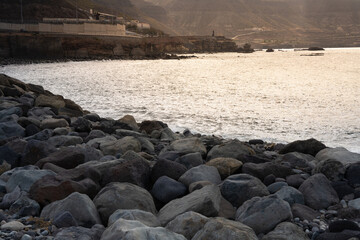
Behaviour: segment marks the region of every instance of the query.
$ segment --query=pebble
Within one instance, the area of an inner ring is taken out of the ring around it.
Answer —
[[[341,204],[343,208],[347,208],[348,207],[346,201],[345,200],[341,200],[340,203]]]
[[[6,229],[14,231],[19,231],[24,229],[26,227],[20,222],[17,221],[14,221],[6,223],[1,226],[1,229]]]
[[[24,234],[21,239],[22,240],[32,240],[32,237],[29,235],[28,234]]]

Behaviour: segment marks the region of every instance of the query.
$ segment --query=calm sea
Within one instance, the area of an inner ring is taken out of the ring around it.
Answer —
[[[309,52],[284,51],[272,53],[258,52],[251,54],[241,54],[233,53],[197,55],[198,58],[182,60],[120,61],[97,61],[18,65],[12,65],[0,67],[1,72],[29,83],[40,84],[52,92],[73,100],[88,110],[99,114],[104,117],[111,117],[117,119],[127,114],[133,115],[139,121],[153,119],[164,121],[176,132],[188,128],[193,132],[197,132],[247,140],[258,138],[271,142],[287,142],[314,137],[331,147],[341,146],[356,152],[360,152],[360,49],[326,49],[324,56],[300,56]]]

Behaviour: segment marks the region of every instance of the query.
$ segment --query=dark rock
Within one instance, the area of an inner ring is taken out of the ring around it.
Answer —
[[[187,191],[187,187],[183,184],[172,179],[166,176],[162,176],[156,181],[151,191],[152,194],[155,198],[163,203],[167,203],[174,199],[181,197],[185,195]]]
[[[210,185],[214,185],[215,184],[208,181],[199,181],[197,182],[191,183],[188,188],[189,190],[189,192],[194,192],[192,191],[198,190],[206,186]]]
[[[270,184],[274,183],[276,178],[274,174],[270,174],[268,175],[264,178],[263,183],[267,186],[272,185]]]
[[[315,239],[317,240],[349,240],[353,238],[357,239],[360,238],[360,231],[358,231],[344,230],[343,232],[335,233],[328,232],[322,233]]]
[[[32,117],[38,120],[43,120],[49,117],[51,117],[55,116],[55,113],[50,109],[52,108],[46,107],[35,107],[31,109],[27,112],[28,117]]]
[[[27,145],[24,151],[24,153],[20,163],[20,166],[32,165],[36,163],[39,160],[46,157],[51,153],[55,151],[55,148],[51,146],[45,142],[34,140],[30,140]]]
[[[148,134],[150,134],[155,130],[162,130],[162,129],[167,127],[168,126],[164,123],[159,121],[144,121],[138,126],[140,127],[139,129],[140,131],[144,131]]]
[[[192,183],[200,181],[208,181],[215,184],[219,184],[221,182],[221,178],[220,175],[218,171],[215,167],[205,165],[202,165],[195,167],[188,170],[177,180],[182,183],[188,187],[191,183]]]
[[[311,173],[311,172],[314,167],[314,166],[311,162],[315,160],[315,159],[312,155],[296,152],[291,152],[284,155],[281,160],[282,163],[289,163],[291,167],[291,168],[298,169],[299,169],[305,172]]]
[[[338,210],[338,217],[344,219],[352,220],[356,220],[360,219],[360,209],[356,209],[352,207],[348,207],[346,208],[342,208]]]
[[[354,189],[350,186],[344,181],[338,181],[336,182],[331,182],[332,187],[333,187],[337,194],[339,198],[340,199],[341,199],[345,196],[354,193]]]
[[[34,124],[30,124],[26,126],[25,129],[26,136],[31,136],[36,134],[40,132],[42,130]]]
[[[175,151],[164,151],[166,152],[161,152],[158,157],[161,160],[168,160],[173,161],[177,160],[180,156],[179,152]],[[200,154],[200,158],[201,156],[202,155],[200,153],[192,153],[191,155],[195,154],[198,155]],[[187,155],[184,155],[184,157],[187,156]],[[189,155],[191,154],[187,154]]]
[[[296,216],[302,220],[313,221],[313,219],[316,219],[319,215],[320,217],[321,213],[316,211],[311,208],[301,204],[295,203],[294,203],[291,207],[294,219]]]
[[[321,173],[325,175],[329,180],[334,181],[339,181],[344,179],[345,169],[344,165],[340,162],[336,160],[328,159],[330,160],[324,160],[320,162],[317,163],[315,168],[313,172],[313,174],[316,173]]]
[[[45,141],[49,139],[49,138],[53,136],[53,130],[49,129],[45,129],[41,131],[40,131],[37,133],[33,135],[26,138],[27,141],[32,140]]]
[[[299,174],[294,174],[296,175],[291,175],[286,177],[286,182],[287,182],[289,186],[296,188],[299,188],[302,183],[306,180],[303,175]]]
[[[0,119],[2,119],[6,117],[14,114],[18,116],[19,117],[21,117],[23,114],[23,112],[21,108],[19,107],[11,107],[13,108],[3,109],[5,110],[0,110]]]
[[[176,151],[180,153],[180,155],[185,155],[191,153],[200,153],[204,157],[207,151],[205,146],[201,141],[199,138],[184,138],[182,139],[176,140],[171,143],[170,148],[171,150]]]
[[[66,211],[71,213],[75,219],[78,225],[86,227],[90,227],[96,224],[100,224],[101,222],[99,215],[94,204],[88,196],[84,194],[77,193],[73,193],[66,198],[52,203],[44,207],[42,211],[40,216],[45,219],[49,219],[52,220],[60,214]]]
[[[149,163],[145,160],[138,156],[138,158],[124,160],[120,162],[115,166],[109,168],[103,176],[102,183],[102,187],[111,182],[127,182],[138,185],[143,188],[148,188],[150,184],[150,168]],[[137,153],[132,152],[135,154]]]
[[[47,143],[57,148],[59,147],[66,146],[70,146],[79,144],[83,143],[83,139],[81,137],[75,136],[71,136],[69,135],[65,136],[59,135],[61,136],[54,136],[48,139]]]
[[[359,187],[360,185],[360,173],[359,175],[360,169],[360,163],[354,163],[356,164],[351,164],[346,170],[345,177],[348,181],[351,186],[355,187]]]
[[[74,147],[64,147],[59,150],[48,155],[47,157],[40,160],[35,164],[41,168],[42,168],[44,164],[49,163],[51,163],[66,169],[70,169],[74,168],[80,164],[84,163],[85,157],[85,156],[81,149]]]
[[[91,240],[100,239],[105,229],[104,226],[103,226],[99,224],[95,224],[91,229],[82,227],[80,226],[76,227],[74,226],[61,229],[56,235],[55,238],[57,240],[75,240],[82,239]]]
[[[267,188],[270,193],[271,194],[272,194],[278,191],[283,187],[287,186],[289,185],[285,182],[276,182],[272,184],[271,183],[268,187],[267,185]]]
[[[75,219],[72,214],[68,211],[63,211],[65,212],[61,212],[56,216],[55,216],[52,223],[57,227],[60,228],[65,228],[73,226],[78,226],[78,225]]]
[[[304,141],[299,140],[288,144],[278,153],[283,154],[284,154],[292,152],[297,152],[307,154],[314,156],[320,151],[323,149],[327,148],[326,147],[323,143],[320,142],[315,139],[309,139],[307,140],[302,140]]]
[[[158,217],[162,225],[165,225],[179,215],[186,212],[191,211],[197,212],[204,215],[208,217],[217,216],[220,208],[221,194],[218,187],[213,185],[209,185],[199,190],[193,192],[179,199],[173,200],[160,209]]]
[[[21,155],[13,151],[13,150],[6,146],[0,146],[0,162],[2,165],[4,161],[11,165],[11,168],[13,168],[19,165],[19,160]]]
[[[332,205],[339,202],[339,199],[336,192],[331,185],[330,181],[322,174],[316,174],[304,181],[304,182],[299,188],[300,192],[302,192],[304,196],[306,205],[314,209],[325,209]]]
[[[328,227],[329,232],[341,232],[345,230],[347,230],[360,231],[360,228],[356,222],[347,220],[337,220],[335,221],[334,221],[329,224],[329,229]]]
[[[187,170],[187,168],[183,165],[179,163],[173,161],[165,160],[158,160],[152,169],[151,176],[152,181],[154,182],[159,178],[162,176],[167,176],[175,180],[178,180]]]
[[[236,159],[230,158],[214,158],[206,163],[206,165],[215,167],[218,171],[222,179],[223,179],[235,173],[240,171],[240,169],[242,166],[243,165],[242,162]]]
[[[64,99],[62,96],[58,95],[47,95],[41,94],[36,98],[35,102],[35,106],[38,107],[49,107],[57,109],[65,107],[65,104]]]
[[[106,136],[106,135],[103,131],[99,130],[92,130],[89,134],[85,139],[84,142],[86,142],[86,143],[93,139],[100,138],[102,138]]]
[[[132,130],[137,131],[139,130],[139,127],[134,117],[130,115],[125,115],[125,116],[118,120],[118,122],[120,122],[126,124],[132,128]]]
[[[82,117],[78,117],[76,121],[71,123],[71,127],[72,127],[78,132],[90,132],[91,130],[92,125],[90,121]]]
[[[207,156],[207,161],[211,160],[212,159],[220,157],[233,158],[240,160],[242,160],[243,156],[250,155],[254,155],[254,151],[250,148],[244,144],[237,140],[233,140],[228,142],[221,145],[214,146],[209,152]]]
[[[304,197],[302,193],[293,187],[286,186],[284,187],[283,187],[278,191],[274,194],[276,195],[281,199],[289,203],[290,207],[291,206],[296,203],[300,204],[304,204]]]
[[[160,227],[161,225],[159,220],[152,213],[136,209],[118,209],[109,217],[108,226],[110,226],[119,219],[131,220],[138,221],[150,227]]]
[[[69,126],[68,122],[65,119],[61,118],[58,119],[54,118],[48,118],[43,120],[42,119],[40,127],[43,129],[53,129],[63,127],[67,127]]]
[[[20,188],[17,186],[13,191],[8,193],[4,195],[0,204],[0,208],[3,209],[7,209],[16,201],[20,198],[22,194]]]
[[[26,196],[22,196],[11,205],[9,210],[12,212],[17,212],[17,215],[20,217],[31,216],[38,216],[40,213],[40,205],[35,201],[31,199],[30,199]]]
[[[292,218],[292,214],[291,209],[288,203],[282,200],[275,195],[272,195],[264,197],[255,197],[247,201],[237,210],[236,215],[236,220],[250,227],[258,234],[263,233],[267,233],[273,229],[276,225],[284,221],[288,220]]]
[[[131,150],[135,152],[140,152],[141,150],[141,145],[139,141],[135,138],[133,137],[125,137],[123,138],[118,140],[105,142],[100,144],[100,149],[103,153],[105,155],[115,155],[118,153],[123,154],[127,151]]]
[[[10,122],[1,122],[0,125],[0,140],[3,140],[7,138],[14,137],[25,137],[25,129],[22,127],[17,123],[13,121],[8,121]]]
[[[261,145],[264,144],[264,141],[260,139],[251,139],[253,140],[249,140],[249,144],[254,145],[259,145],[257,144]]]
[[[339,161],[341,163],[346,167],[351,164],[358,163],[360,162],[360,154],[351,152],[344,148],[340,147],[336,148],[328,148],[324,149],[317,154],[316,157],[318,161],[333,160]]]
[[[245,163],[242,167],[242,172],[248,174],[252,175],[260,179],[260,180],[264,180],[265,177],[271,174],[278,178],[285,178],[288,176],[293,174],[292,168],[271,162],[267,162],[269,163],[262,163],[258,164],[250,163]]]
[[[274,230],[265,235],[262,239],[263,240],[309,240],[309,238],[303,230],[302,228],[293,223],[288,222],[285,222],[278,224]]]
[[[175,160],[177,162],[184,165],[187,169],[191,169],[192,168],[200,165],[203,164],[203,159],[200,153],[191,153],[180,157]]]
[[[244,155],[240,160],[244,163],[256,163],[256,164],[260,163],[264,163],[272,161],[273,160],[265,156],[255,155]]]
[[[101,190],[93,200],[102,219],[103,223],[107,224],[108,219],[110,215],[114,213],[118,209],[137,209],[147,211],[156,214],[156,209],[152,197],[149,192],[142,188],[138,186],[128,183],[110,183]]]
[[[221,192],[223,197],[231,203],[234,207],[238,207],[242,205],[246,201],[256,196],[263,196],[270,195],[265,185],[258,179],[250,175],[246,174],[236,174],[238,175],[233,175],[224,180],[221,186]]]

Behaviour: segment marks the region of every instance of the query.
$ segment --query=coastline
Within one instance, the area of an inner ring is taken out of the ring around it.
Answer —
[[[360,155],[340,148],[331,149],[315,139],[297,141],[286,144],[267,143],[257,138],[244,142],[207,135],[193,134],[188,130],[181,133],[174,132],[163,122],[154,120],[137,123],[133,117],[128,115],[118,120],[100,117],[95,113],[89,113],[72,101],[46,91],[42,86],[24,83],[0,73],[1,96],[0,107],[0,152],[3,157],[0,189],[3,196],[1,206],[4,219],[1,228],[1,237],[22,236],[26,235],[48,239],[75,236],[87,236],[96,239],[115,239],[116,234],[137,234],[151,236],[159,235],[171,239],[227,239],[230,234],[239,234],[244,239],[274,239],[292,234],[296,239],[324,239],[340,236],[347,230],[352,230],[354,236],[360,235],[360,229],[355,227],[360,218],[360,181],[358,174],[360,163]],[[219,226],[216,231],[211,230],[214,225]],[[129,221],[129,213],[134,221]],[[51,223],[42,219],[52,219]]]

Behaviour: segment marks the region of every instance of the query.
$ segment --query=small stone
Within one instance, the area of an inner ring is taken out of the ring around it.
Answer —
[[[21,239],[22,240],[32,240],[32,237],[29,235],[28,234],[24,234]]]
[[[49,233],[49,231],[47,230],[45,230],[41,232],[42,237],[43,236],[47,236]]]
[[[348,207],[346,201],[345,200],[341,200],[340,203],[341,204],[343,208],[347,208]]]
[[[294,217],[294,220],[296,223],[300,222],[300,218],[296,217],[295,219]]]
[[[6,223],[1,226],[1,229],[3,230],[7,229],[5,230],[18,231],[23,230],[25,227],[21,222],[15,221],[10,222]]]
[[[314,233],[315,232],[319,232],[320,229],[319,228],[315,226],[316,227],[313,227],[311,231]]]

